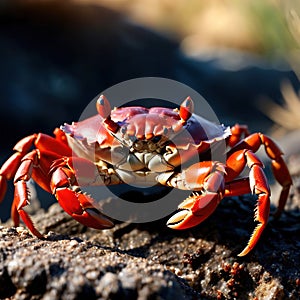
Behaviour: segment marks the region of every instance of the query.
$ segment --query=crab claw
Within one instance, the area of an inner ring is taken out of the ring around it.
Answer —
[[[73,218],[77,221],[86,226],[97,229],[106,229],[110,228],[114,226],[113,222],[111,221],[105,216],[97,209],[93,199],[88,195],[76,192],[67,188],[56,189],[55,195],[59,203],[64,210]]]
[[[167,226],[173,229],[177,229],[181,230],[193,227],[199,224],[212,214],[221,200],[221,195],[215,192],[207,192],[204,194],[199,194],[201,195],[195,193],[190,197],[183,201],[178,207],[179,211],[168,220]]]

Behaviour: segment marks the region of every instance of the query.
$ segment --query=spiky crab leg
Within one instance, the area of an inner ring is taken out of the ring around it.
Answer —
[[[228,157],[235,152],[239,150],[246,149],[250,150],[255,153],[263,144],[266,153],[271,160],[272,170],[275,178],[282,188],[275,217],[279,217],[283,210],[287,200],[290,188],[292,184],[292,180],[289,172],[285,162],[282,157],[283,153],[277,144],[269,137],[261,133],[255,133],[248,136],[235,145],[228,153]],[[235,125],[237,131],[239,125]]]
[[[27,154],[37,137],[36,135],[32,135],[27,137],[26,137],[21,140],[17,143],[13,149],[14,150],[16,151],[2,166],[0,170],[0,202],[2,202],[7,190],[7,181],[13,179],[21,163],[22,158]]]
[[[6,191],[8,180],[14,179],[15,190],[14,195],[14,200],[11,209],[11,216],[15,226],[19,226],[20,218],[21,217],[25,224],[33,234],[40,238],[44,237],[35,227],[29,216],[23,209],[26,205],[30,204],[27,186],[27,181],[32,177],[37,181],[39,185],[47,191],[50,192],[49,186],[48,169],[50,165],[49,160],[58,158],[59,154],[66,155],[71,154],[71,149],[66,145],[64,134],[58,130],[54,130],[55,138],[49,136],[44,134],[34,134],[24,138],[17,143],[14,148],[16,152],[5,162],[0,171],[0,202],[4,198]],[[29,150],[33,147],[40,148],[43,153],[43,157],[41,160],[41,153],[39,149]]]
[[[247,245],[239,255],[239,256],[243,256],[247,254],[252,250],[259,240],[260,237],[267,224],[270,208],[270,189],[265,175],[263,169],[263,164],[259,158],[250,150],[239,150],[231,155],[228,159],[226,168],[227,174],[225,177],[226,181],[225,192],[225,196],[231,196],[245,194],[251,192],[257,195],[258,197],[254,220],[258,222],[258,224],[254,230],[252,235]],[[239,179],[229,182],[232,178],[236,177],[245,168],[246,164],[249,168],[249,179]]]
[[[236,180],[228,184],[225,195],[239,195],[250,192],[254,193],[258,195],[258,202],[257,209],[255,213],[255,220],[259,222],[250,239],[247,246],[239,255],[242,256],[247,254],[255,245],[258,241],[266,225],[268,219],[270,207],[270,192],[268,184],[263,171],[263,163],[253,154],[263,145],[266,153],[271,160],[272,169],[275,178],[282,187],[277,210],[274,217],[279,217],[285,206],[292,183],[291,177],[287,167],[282,157],[283,153],[275,142],[267,136],[261,133],[256,133],[249,135],[247,127],[236,124],[232,129],[233,134],[233,138],[228,140],[228,144],[233,147],[228,153],[226,182],[232,180],[243,170],[246,162],[251,169],[249,176],[249,180]],[[238,140],[242,135],[247,136],[238,142]]]
[[[207,161],[197,163],[191,166],[182,172],[181,173],[177,173],[168,178],[163,174],[159,175],[157,179],[162,184],[163,184],[185,190],[192,190],[194,191],[191,196],[183,201],[178,207],[179,211],[168,220],[167,226],[174,229],[186,229],[195,226],[199,224],[212,214],[223,197],[224,193],[224,180],[225,168],[223,164],[216,162]]]
[[[14,196],[14,200],[12,206],[11,212],[12,218],[16,226],[19,224],[19,218],[20,216],[27,227],[33,234],[39,238],[43,238],[43,236],[35,227],[29,215],[22,209],[30,203],[29,199],[30,197],[27,186],[27,182],[31,177],[33,167],[37,165],[38,160],[39,152],[38,150],[33,150],[22,158],[20,166],[17,171],[14,180],[15,189]]]

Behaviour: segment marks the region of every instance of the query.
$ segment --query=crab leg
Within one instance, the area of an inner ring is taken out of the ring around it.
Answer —
[[[28,228],[33,234],[39,238],[43,238],[43,236],[35,227],[30,217],[23,209],[26,206],[30,204],[30,197],[27,186],[27,182],[32,178],[43,188],[47,191],[51,192],[50,187],[49,189],[50,178],[48,174],[49,169],[49,165],[48,161],[52,161],[53,159],[57,158],[57,155],[50,152],[42,152],[41,153],[39,149],[35,149],[28,153],[22,158],[19,166],[14,177],[14,183],[15,187],[14,198],[11,209],[11,216],[15,226],[19,226],[19,218],[21,217],[23,221]]]
[[[0,202],[2,201],[6,193],[7,187],[7,181],[13,179],[21,163],[22,158],[29,152],[32,147],[36,147],[37,148],[48,152],[52,152],[55,158],[60,156],[58,155],[71,155],[72,151],[66,144],[66,138],[64,133],[58,129],[54,129],[55,138],[52,137],[45,134],[33,134],[22,139],[14,146],[13,150],[17,151],[3,164],[0,170]],[[45,183],[42,187],[47,190]]]
[[[225,169],[224,165],[218,162],[204,161],[206,162],[200,162],[193,165],[180,173],[176,173],[168,178],[165,178],[165,174],[161,174],[156,178],[161,183],[170,186],[185,190],[191,190],[195,191],[191,196],[186,199],[178,206],[179,212],[170,218],[167,223],[168,227],[175,229],[186,229],[198,225],[213,213],[217,206],[224,196],[224,179]]]
[[[27,181],[32,178],[43,188],[47,191],[51,192],[49,185],[50,180],[48,174],[50,164],[53,159],[57,159],[61,155],[70,155],[72,151],[67,145],[65,141],[65,135],[58,129],[54,131],[56,137],[54,138],[44,134],[34,134],[24,138],[17,143],[13,149],[17,152],[12,155],[1,168],[0,173],[0,202],[5,195],[7,187],[7,181],[14,178],[15,191],[14,198],[11,209],[11,216],[15,226],[18,226],[21,218],[30,231],[37,237],[42,238],[43,236],[35,227],[29,215],[22,209],[31,202],[29,200],[29,195],[27,187]],[[31,147],[36,147],[37,149],[30,151]]]
[[[43,236],[35,227],[31,219],[27,213],[22,209],[31,202],[29,200],[30,196],[27,187],[26,183],[31,177],[33,168],[38,165],[39,155],[39,150],[33,150],[24,156],[18,169],[15,175],[14,180],[15,189],[14,198],[11,210],[11,215],[14,222],[15,226],[19,226],[19,217],[21,217],[23,221],[28,228],[33,234],[39,238],[43,238]]]
[[[279,217],[283,210],[287,200],[290,188],[292,184],[292,180],[290,174],[286,165],[282,157],[283,153],[277,145],[272,139],[265,135],[261,133],[255,133],[250,135],[241,141],[228,152],[228,157],[232,154],[238,150],[246,149],[251,150],[255,152],[259,149],[261,145],[264,145],[266,153],[271,160],[272,168],[274,176],[278,182],[282,187],[277,210],[274,217]]]
[[[226,142],[231,147],[235,146],[237,143],[241,141],[242,137],[242,136],[246,137],[250,135],[250,133],[248,129],[248,127],[249,126],[245,125],[236,124],[230,128],[231,134],[228,138]]]
[[[14,150],[18,151],[12,155],[3,165],[0,170],[0,202],[2,201],[6,193],[7,189],[7,181],[13,179],[21,163],[21,160],[24,156],[29,150],[33,143],[36,138],[36,135],[33,135],[26,137],[21,140],[15,145]]]
[[[226,169],[227,174],[225,177],[226,180],[225,195],[235,195],[250,192],[257,195],[258,197],[254,220],[259,223],[254,230],[252,235],[246,247],[238,256],[243,256],[245,255],[254,248],[267,224],[270,208],[270,189],[265,175],[263,171],[263,164],[259,158],[250,150],[244,150],[239,150],[228,157]],[[249,180],[239,179],[229,183],[228,181],[240,174],[246,165],[247,164],[250,170],[249,175]]]
[[[0,170],[0,203],[1,203],[6,193],[7,189],[7,182],[8,180],[12,180],[20,164],[22,158],[22,154],[18,152],[12,155],[3,165]]]

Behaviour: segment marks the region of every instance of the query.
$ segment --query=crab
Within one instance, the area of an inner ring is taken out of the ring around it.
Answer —
[[[29,215],[24,209],[31,202],[27,186],[31,178],[42,188],[55,196],[62,208],[77,221],[86,226],[98,229],[105,229],[113,227],[113,220],[102,213],[97,201],[82,190],[81,186],[103,186],[124,184],[157,185],[189,191],[190,195],[178,206],[178,211],[167,221],[167,226],[174,229],[185,229],[198,225],[211,215],[224,197],[252,193],[257,195],[257,204],[253,218],[258,223],[253,232],[248,243],[239,255],[244,256],[255,247],[267,224],[270,208],[270,188],[263,170],[264,165],[255,153],[263,145],[267,154],[271,161],[274,176],[282,187],[276,217],[284,210],[292,180],[281,151],[274,141],[263,133],[249,133],[247,126],[237,124],[230,128],[212,122],[194,113],[194,104],[191,98],[187,97],[178,108],[130,106],[111,109],[110,101],[102,94],[96,101],[97,114],[82,121],[64,125],[55,129],[53,137],[42,133],[33,134],[20,140],[14,147],[15,153],[5,162],[0,170],[0,202],[4,198],[7,188],[7,180],[14,180],[14,197],[11,209],[11,216],[15,226],[19,225],[21,219],[33,235],[41,239],[46,237],[35,226]],[[223,144],[225,161],[209,159],[208,153]],[[245,178],[240,175],[248,167],[249,171]]]

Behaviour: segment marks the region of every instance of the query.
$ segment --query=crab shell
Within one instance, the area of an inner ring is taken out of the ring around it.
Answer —
[[[112,166],[122,181],[139,183],[143,185],[150,185],[157,183],[156,179],[157,174],[173,170],[189,162],[193,158],[197,159],[210,148],[212,144],[219,145],[230,135],[230,128],[215,124],[202,117],[192,113],[193,103],[189,97],[181,104],[180,109],[175,109],[160,107],[147,108],[139,106],[115,108],[111,111],[108,101],[102,96],[98,99],[97,106],[99,114],[83,121],[65,125],[60,128],[67,134],[68,142],[76,156],[84,157],[97,164],[103,161]]]

